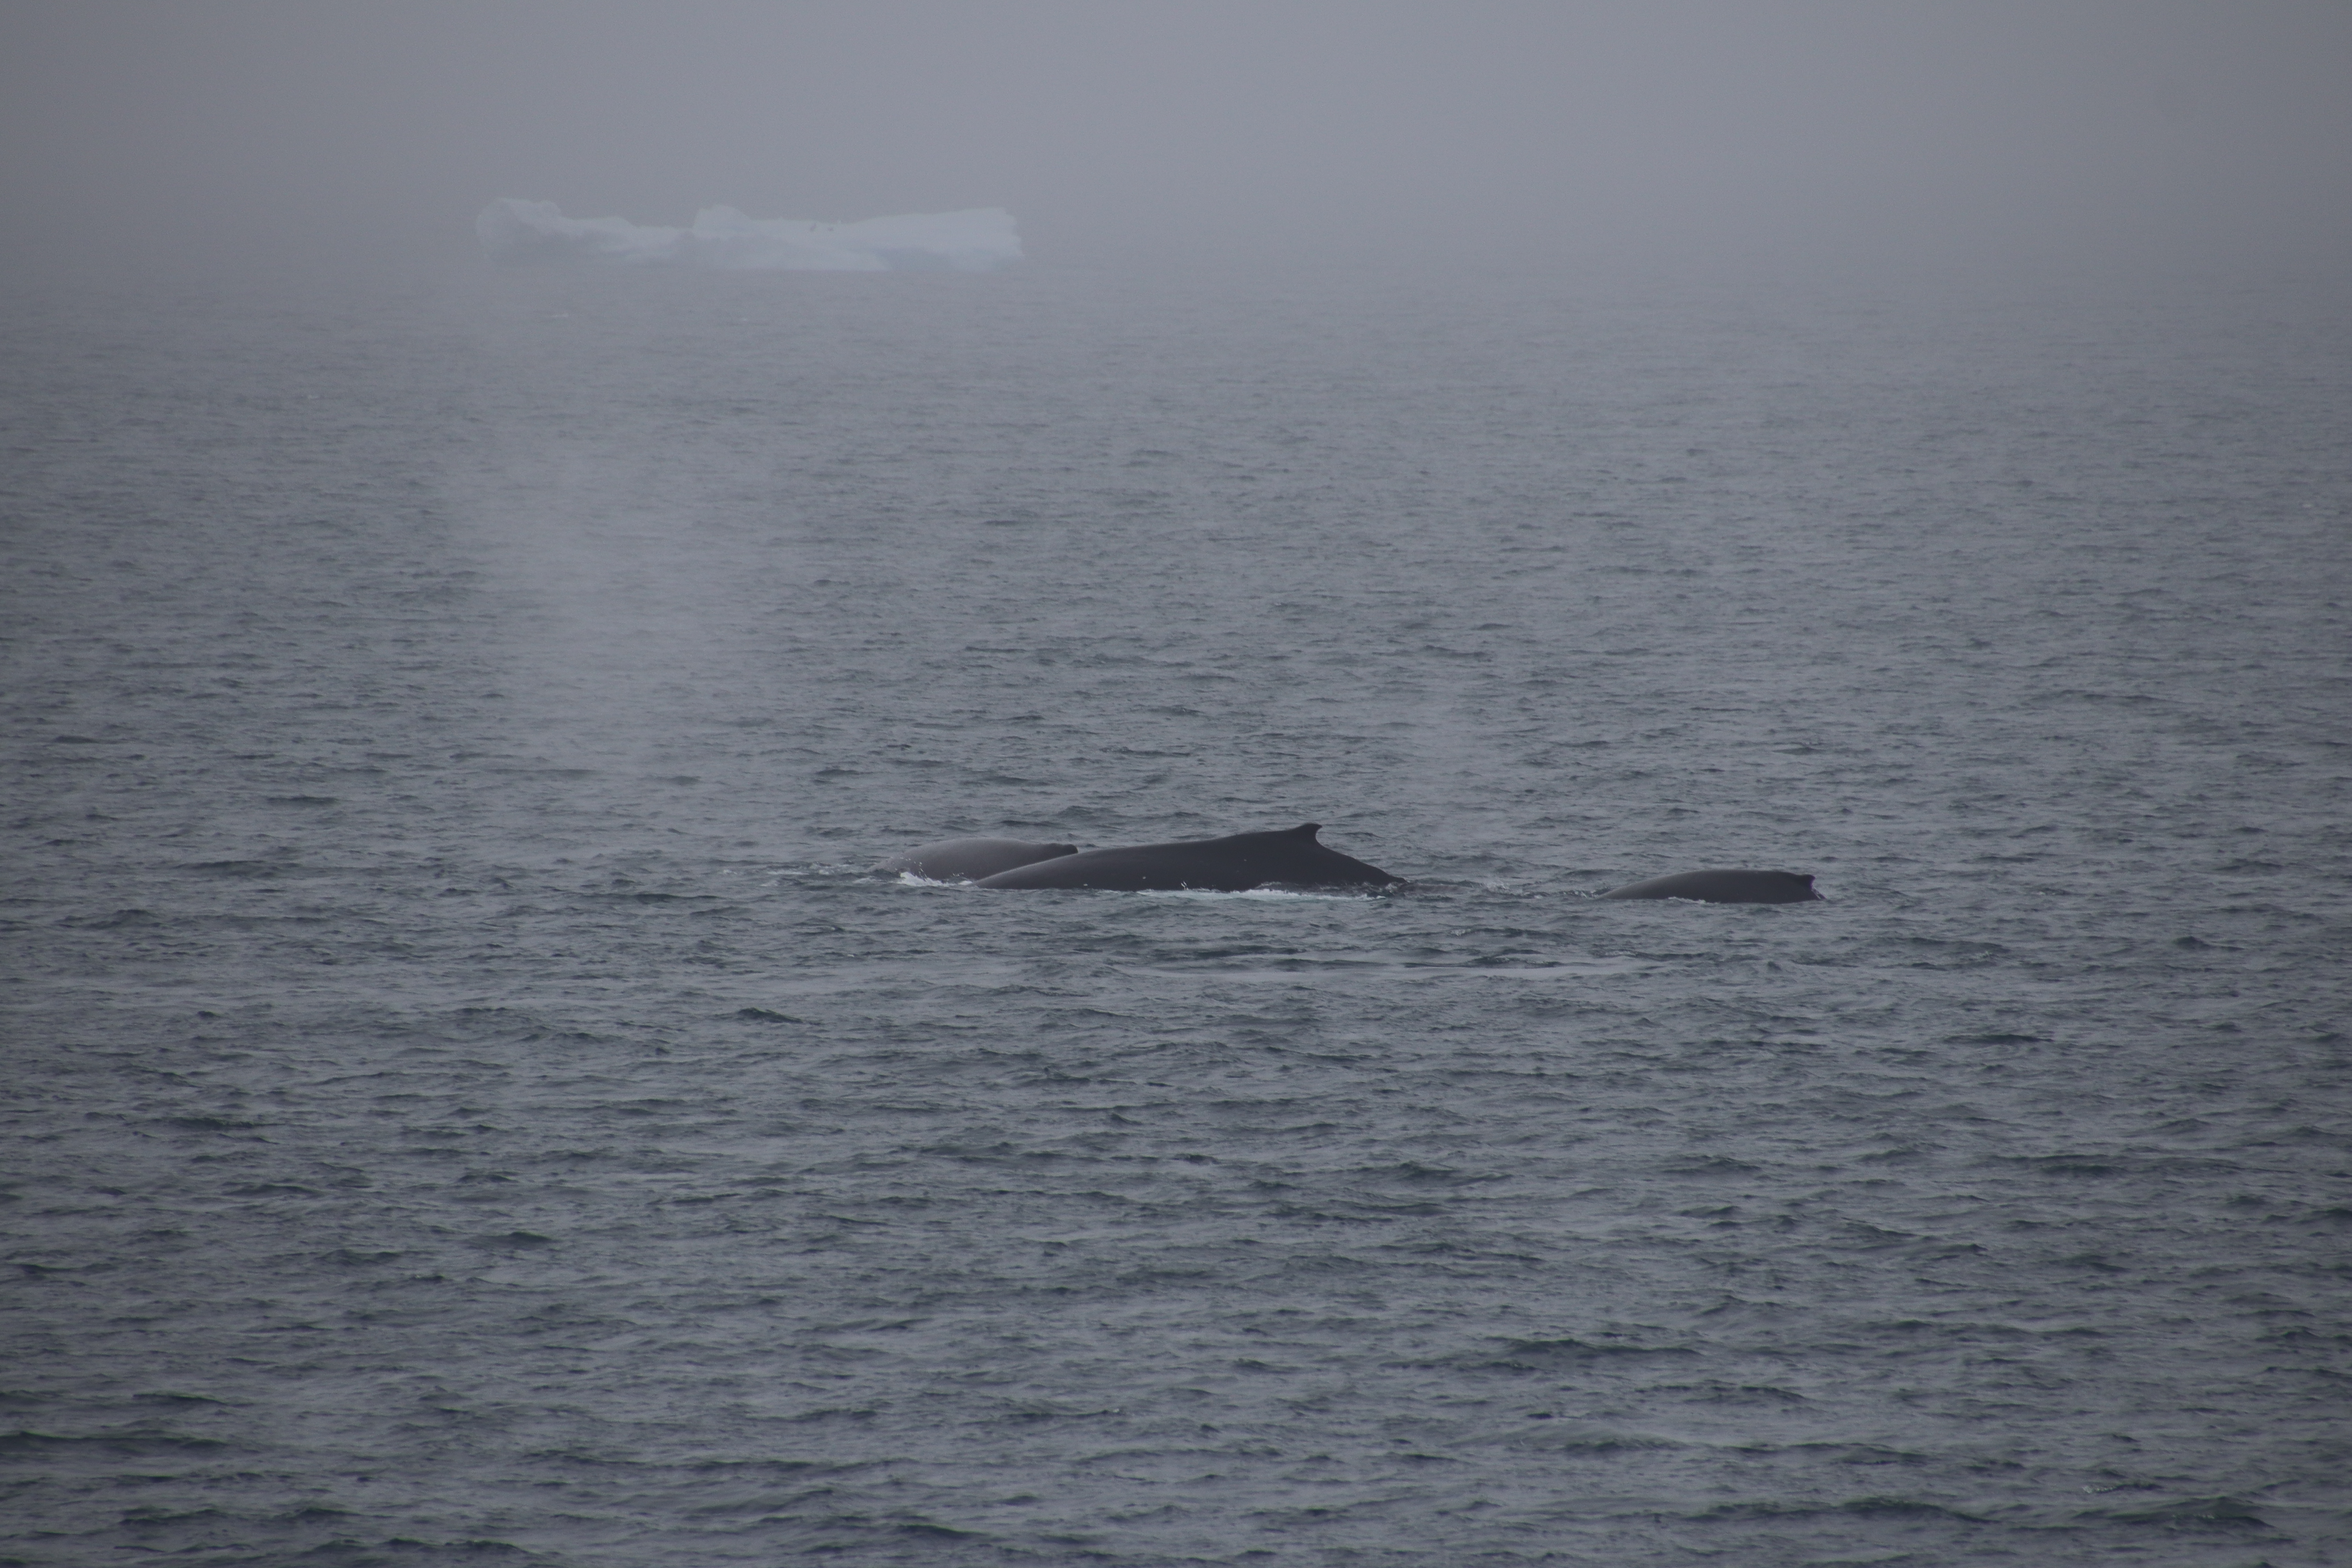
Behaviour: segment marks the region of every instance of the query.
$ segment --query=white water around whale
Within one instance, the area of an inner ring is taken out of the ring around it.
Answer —
[[[1037,264],[989,277],[546,269],[418,288],[22,301],[5,329],[8,1182],[2,1552],[17,1563],[727,1564],[820,1554],[857,1563],[2340,1563],[2347,1533],[2347,683],[2348,330],[2341,296],[2189,281],[2138,296],[2051,283],[1968,291],[1505,276],[1119,277]],[[959,834],[1139,844],[1316,821],[1330,847],[1414,879],[1396,896],[995,894],[870,875],[888,854]],[[1747,864],[1814,873],[1827,902],[1762,909],[1600,900],[1596,890],[1676,870]]]

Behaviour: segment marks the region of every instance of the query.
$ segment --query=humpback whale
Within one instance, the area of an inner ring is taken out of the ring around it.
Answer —
[[[1822,895],[1812,889],[1813,876],[1774,870],[1738,869],[1710,869],[1664,876],[1605,892],[1601,898],[1618,900],[1658,900],[1674,899],[1726,903],[1790,903],[1822,900]]]
[[[1003,871],[1054,858],[1069,856],[1077,852],[1072,844],[1037,843],[977,836],[921,845],[876,867],[876,874],[889,875],[907,873],[935,881],[976,881]]]
[[[1270,886],[1295,888],[1389,887],[1404,879],[1324,847],[1316,840],[1321,825],[1307,823],[1290,829],[1238,834],[1223,837],[1098,849],[1036,861],[977,879],[978,887],[993,889],[1097,889],[1128,891],[1245,890]]]

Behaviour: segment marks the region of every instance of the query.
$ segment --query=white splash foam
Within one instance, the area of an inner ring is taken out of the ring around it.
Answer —
[[[690,267],[723,270],[827,270],[832,271],[992,270],[1023,258],[1015,221],[1009,213],[996,208],[883,217],[845,224],[787,219],[756,220],[728,205],[704,208],[688,228],[636,225],[617,216],[582,220],[565,217],[555,204],[508,197],[492,201],[477,217],[475,229],[488,256],[508,263],[595,263]]]

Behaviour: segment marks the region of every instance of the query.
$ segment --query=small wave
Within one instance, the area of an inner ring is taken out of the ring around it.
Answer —
[[[13,1455],[30,1456],[88,1449],[131,1455],[160,1455],[179,1452],[206,1452],[227,1447],[226,1441],[147,1427],[122,1427],[82,1435],[54,1434],[26,1430],[0,1434],[0,1456]]]
[[[2109,1520],[2119,1523],[2151,1524],[2179,1528],[2209,1528],[2266,1530],[2273,1528],[2242,1500],[2222,1496],[2182,1500],[2140,1510],[2092,1510],[2079,1517]]]

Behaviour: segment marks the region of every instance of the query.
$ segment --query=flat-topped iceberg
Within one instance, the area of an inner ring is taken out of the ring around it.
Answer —
[[[475,224],[485,252],[497,261],[521,263],[584,262],[683,266],[727,270],[987,271],[1022,258],[1015,221],[1009,213],[994,208],[883,217],[847,223],[782,219],[757,220],[726,205],[704,208],[688,228],[635,225],[617,216],[582,220],[564,217],[554,203],[500,197],[483,208]]]

